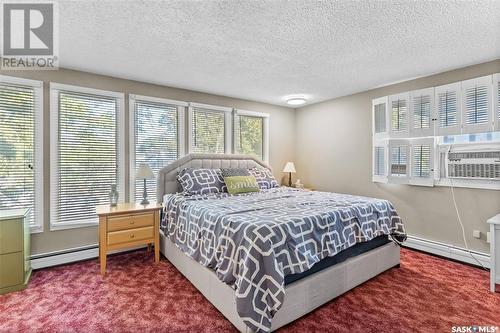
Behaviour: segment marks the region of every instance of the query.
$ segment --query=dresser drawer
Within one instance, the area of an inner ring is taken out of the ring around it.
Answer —
[[[137,214],[124,216],[114,217],[108,217],[107,230],[109,232],[121,230],[134,229],[149,226],[154,226],[154,213],[146,213],[144,214]]]
[[[152,239],[154,234],[153,232],[154,228],[153,226],[149,227],[146,227],[133,229],[110,232],[107,235],[107,244],[110,245],[125,243],[132,242],[145,239]]]
[[[16,253],[13,253],[0,255],[0,288],[4,288],[16,285],[22,285],[24,281],[24,255],[21,251]]]

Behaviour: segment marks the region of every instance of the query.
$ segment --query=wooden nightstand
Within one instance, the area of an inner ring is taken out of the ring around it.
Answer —
[[[106,259],[108,251],[125,248],[143,245],[154,245],[155,262],[159,262],[159,225],[161,205],[154,203],[147,205],[141,205],[137,203],[122,203],[113,208],[108,205],[97,206],[96,211],[99,218],[99,253],[101,273],[104,277],[106,270]]]

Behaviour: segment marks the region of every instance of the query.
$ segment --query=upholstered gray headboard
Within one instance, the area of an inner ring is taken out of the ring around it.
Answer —
[[[264,167],[272,171],[271,167],[265,163],[250,155],[216,154],[209,154],[191,153],[173,162],[159,171],[157,179],[157,202],[161,204],[164,194],[180,192],[179,184],[177,178],[178,172],[185,168],[207,168],[211,169],[222,168],[249,168],[257,166]]]

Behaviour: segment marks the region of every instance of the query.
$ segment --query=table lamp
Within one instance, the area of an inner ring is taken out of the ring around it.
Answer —
[[[149,203],[147,196],[146,180],[149,179],[154,179],[154,175],[149,165],[145,163],[141,163],[136,173],[136,180],[142,180],[144,181],[143,200],[141,201],[141,205],[148,205]]]
[[[291,174],[296,172],[296,170],[293,162],[287,162],[283,170],[283,172],[288,172],[289,174],[289,179],[288,186],[290,187],[292,186],[291,175]]]

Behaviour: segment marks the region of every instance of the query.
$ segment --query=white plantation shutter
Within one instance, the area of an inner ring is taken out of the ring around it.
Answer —
[[[134,202],[142,199],[143,193],[143,180],[135,180],[135,175],[141,163],[147,163],[151,168],[156,177],[159,170],[177,159],[183,154],[184,120],[184,114],[187,103],[143,96],[129,95],[129,106],[131,123],[130,148],[130,201]],[[156,179],[146,180],[148,195],[150,199],[156,197]]]
[[[239,154],[245,154],[254,155],[264,161],[268,161],[269,157],[269,114],[236,109],[234,113],[234,153]]]
[[[434,102],[434,88],[421,89],[423,90],[412,91],[410,94],[410,111],[411,109],[410,123],[411,127],[410,132],[412,137],[430,136],[434,135],[434,122],[432,122]]]
[[[120,195],[120,201],[124,201],[124,172],[120,157],[123,153],[118,133],[121,122],[118,116],[123,114],[123,95],[115,93],[61,85],[51,84],[51,127],[52,131],[51,144],[52,151],[51,172],[52,176],[51,189],[51,225],[57,228],[57,226],[96,223],[97,219],[95,212],[96,205],[109,203],[109,193],[112,184],[117,184]]]
[[[492,108],[491,101],[492,75],[488,76],[482,77],[465,81],[462,82],[462,122],[463,124],[462,133],[466,134],[492,131]]]
[[[436,135],[452,135],[461,133],[461,87],[460,83],[454,83],[435,88],[435,104],[436,104],[434,117],[436,118]]]
[[[390,140],[389,145],[389,179],[391,183],[405,184],[409,182],[409,177],[410,173],[409,166],[410,153],[409,144],[408,140]]]
[[[388,111],[388,97],[383,97],[372,100],[372,119],[373,127],[372,131],[375,139],[386,138],[388,135],[389,129],[388,118],[389,120],[387,109]]]
[[[380,141],[378,142],[374,142],[373,149],[373,155],[372,182],[380,182],[384,183],[387,182],[387,143],[384,141]]]
[[[389,104],[390,122],[391,126],[390,131],[390,137],[409,137],[409,93],[400,94],[389,96]]]
[[[188,119],[189,129],[189,152],[196,153],[213,153],[222,154],[231,152],[231,113],[232,109],[228,108],[206,105],[190,103]]]
[[[434,180],[434,149],[435,145],[434,138],[427,138],[421,139],[412,140],[411,145],[411,173],[410,184],[428,186],[433,186]]]
[[[493,113],[495,129],[496,131],[500,131],[500,73],[498,73],[493,75]]]
[[[41,231],[43,227],[43,173],[42,130],[43,126],[42,117],[42,82],[0,76],[0,210],[32,208],[28,218],[32,230]]]

